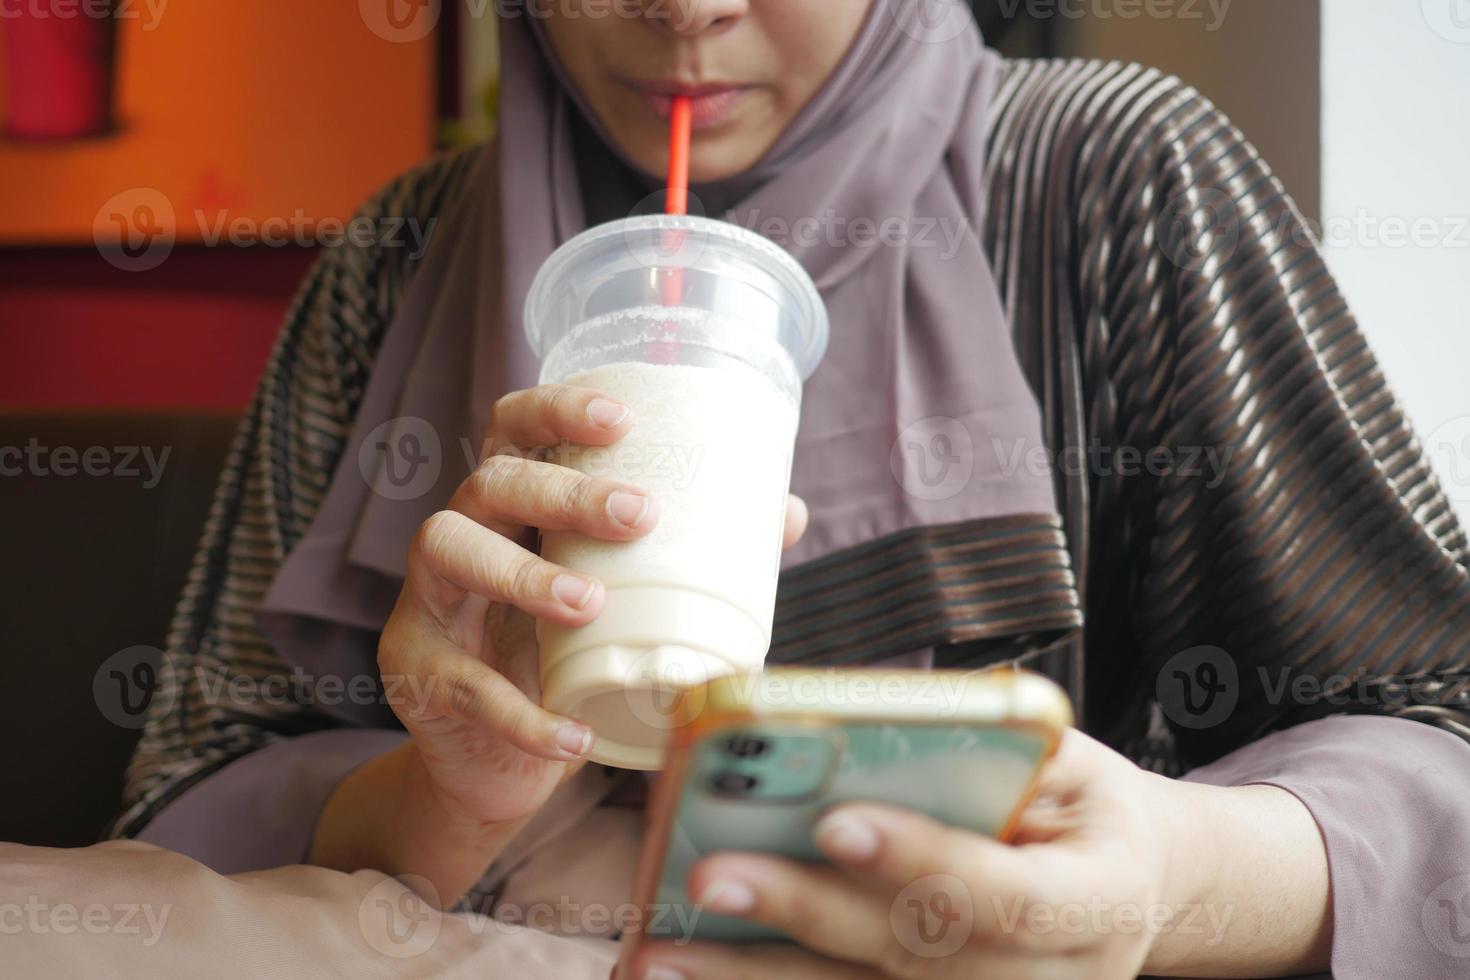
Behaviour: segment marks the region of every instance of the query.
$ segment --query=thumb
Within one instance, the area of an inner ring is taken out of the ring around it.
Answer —
[[[806,531],[809,520],[809,513],[805,502],[798,496],[792,494],[788,496],[782,546],[783,550],[791,548],[799,541]]]

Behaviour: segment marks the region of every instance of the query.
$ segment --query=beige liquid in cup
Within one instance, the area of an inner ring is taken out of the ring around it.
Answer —
[[[607,596],[599,613],[587,624],[572,628],[539,618],[541,703],[548,711],[579,719],[597,735],[588,757],[596,763],[634,769],[659,769],[686,692],[715,677],[760,670],[770,647],[789,482],[803,386],[821,361],[829,339],[828,316],[817,288],[800,264],[779,246],[734,224],[691,216],[645,215],[615,221],[589,229],[562,245],[543,264],[526,297],[526,339],[541,361],[540,381],[597,389],[625,403],[633,414],[628,436],[609,447],[559,446],[563,466],[641,487],[658,500],[660,518],[649,533],[631,542],[600,542],[569,531],[543,533],[540,550],[546,559],[604,582]]]
[[[791,399],[759,371],[737,365],[710,367],[626,362],[603,365],[565,378],[565,383],[600,390],[631,408],[633,425],[628,435],[609,447],[563,447],[561,463],[579,471],[640,486],[659,500],[659,523],[646,537],[630,542],[604,542],[566,531],[543,535],[542,554],[551,561],[597,577],[607,586],[607,603],[598,621],[580,630],[542,630],[542,661],[553,664],[605,637],[620,643],[675,643],[695,654],[680,667],[688,676],[659,679],[693,683],[718,674],[760,667],[769,646],[798,408]],[[577,715],[607,740],[637,739],[637,730],[667,711],[667,690],[639,691],[637,685],[588,698]]]

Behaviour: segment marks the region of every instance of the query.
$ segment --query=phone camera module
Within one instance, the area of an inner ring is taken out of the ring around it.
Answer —
[[[744,796],[753,792],[759,783],[758,778],[752,775],[733,771],[726,771],[715,774],[710,780],[709,784],[712,791],[719,795],[728,796]]]
[[[726,740],[724,748],[727,754],[732,757],[742,759],[751,759],[760,757],[766,754],[770,748],[770,744],[767,740],[757,736],[744,734],[737,734]]]

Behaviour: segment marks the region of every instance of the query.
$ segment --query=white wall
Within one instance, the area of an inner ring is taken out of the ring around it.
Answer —
[[[1329,262],[1359,320],[1463,517],[1470,521],[1470,0],[1322,0],[1322,220]]]

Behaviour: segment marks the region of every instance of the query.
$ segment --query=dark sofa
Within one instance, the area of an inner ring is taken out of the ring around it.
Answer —
[[[130,678],[147,658],[147,647],[162,647],[168,620],[184,580],[236,422],[232,416],[194,414],[57,414],[8,410],[0,415],[0,550],[6,594],[0,602],[4,707],[0,714],[0,840],[53,847],[95,843],[118,810],[124,766],[138,736],[137,704],[113,671],[121,667]]]

